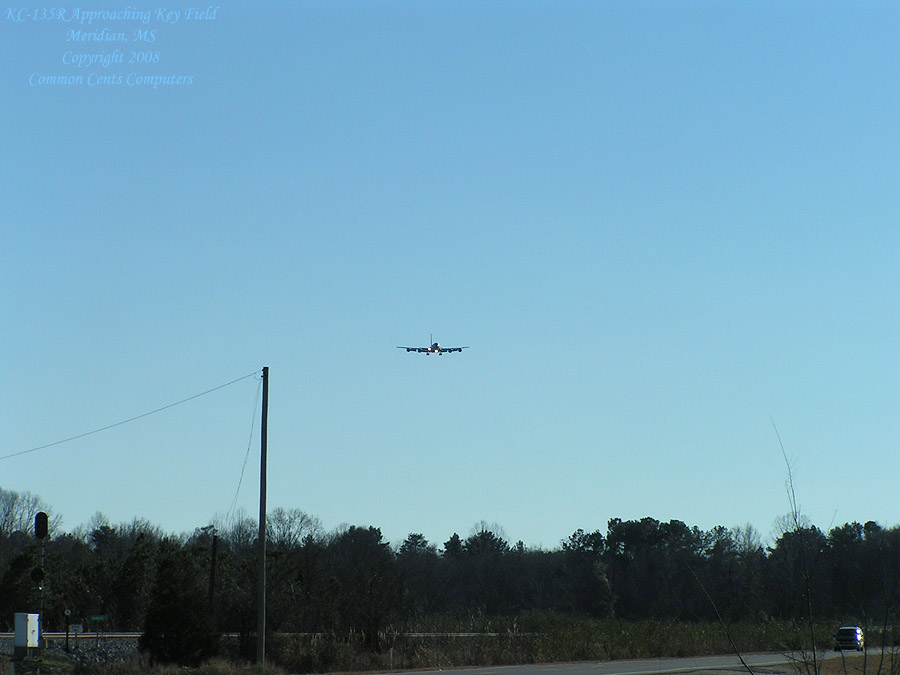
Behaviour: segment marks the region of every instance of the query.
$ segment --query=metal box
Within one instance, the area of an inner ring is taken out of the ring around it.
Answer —
[[[15,613],[15,637],[14,646],[18,648],[36,648],[40,646],[40,627],[39,614],[23,613]]]

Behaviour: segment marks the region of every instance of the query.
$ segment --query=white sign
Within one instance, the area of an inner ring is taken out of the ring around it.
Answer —
[[[77,634],[84,632],[83,624],[70,624],[68,628],[69,632]]]

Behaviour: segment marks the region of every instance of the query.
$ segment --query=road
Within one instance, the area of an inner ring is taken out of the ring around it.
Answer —
[[[642,660],[514,666],[501,666],[482,668],[470,668],[458,669],[465,675],[655,675],[663,673],[681,673],[712,670],[745,671],[738,657],[733,655],[680,658],[665,658]],[[769,654],[748,654],[743,656],[746,663],[756,672],[764,672],[767,667],[782,666],[795,662],[789,655],[767,653]],[[442,672],[440,670],[420,671],[430,673]]]
[[[654,675],[717,671],[747,674],[738,657],[734,655],[675,658],[665,658],[596,662],[482,667],[467,667],[416,671],[416,674],[456,672],[460,675]],[[779,674],[787,671],[792,663],[796,664],[800,658],[778,653],[743,654],[744,661],[759,675]],[[138,633],[99,634],[101,640],[136,640]],[[65,638],[65,633],[46,633],[45,637],[58,641]],[[820,659],[834,658],[841,656],[839,652],[828,651],[820,655]],[[78,638],[89,642],[95,639],[96,633],[84,633]],[[13,634],[0,634],[0,641],[12,641]]]

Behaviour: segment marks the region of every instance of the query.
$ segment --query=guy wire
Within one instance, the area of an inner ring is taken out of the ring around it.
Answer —
[[[233,499],[225,518],[225,525],[228,525],[233,514],[238,500],[238,497],[245,471],[248,461],[254,436],[257,408],[259,404],[260,393],[262,388],[262,379],[260,379],[255,400],[251,422],[250,436],[237,488]]]

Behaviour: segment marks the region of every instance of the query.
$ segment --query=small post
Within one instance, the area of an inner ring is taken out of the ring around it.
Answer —
[[[218,536],[213,529],[210,569],[209,589],[208,598],[210,611],[212,612],[214,608],[215,585],[216,577],[217,551],[218,541]]]

